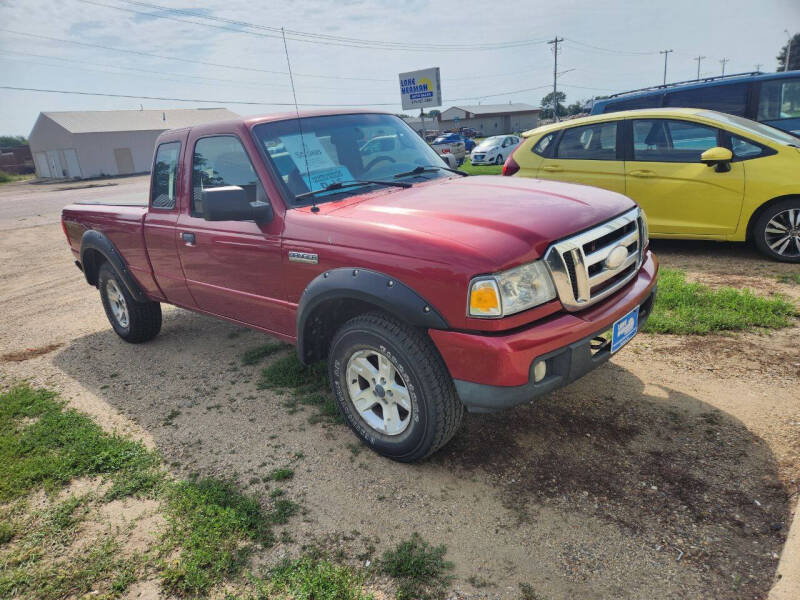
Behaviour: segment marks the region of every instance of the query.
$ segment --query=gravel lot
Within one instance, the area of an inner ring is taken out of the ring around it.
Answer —
[[[799,326],[777,332],[688,337],[640,335],[611,362],[580,381],[531,405],[495,415],[467,415],[464,428],[448,447],[423,464],[401,466],[361,448],[345,426],[309,422],[312,411],[289,412],[283,395],[255,388],[262,365],[242,366],[243,352],[266,341],[261,334],[178,309],[166,308],[161,336],[147,345],[133,346],[118,340],[108,325],[97,293],[74,267],[57,219],[61,205],[76,199],[143,200],[148,180],[142,177],[96,182],[100,187],[16,184],[0,187],[0,302],[0,370],[3,384],[23,378],[58,389],[73,405],[92,414],[104,427],[120,429],[157,448],[176,472],[235,477],[253,492],[265,491],[264,484],[248,482],[276,467],[293,466],[296,476],[283,487],[307,509],[288,526],[295,542],[282,542],[259,560],[268,564],[311,543],[343,550],[352,558],[375,548],[375,555],[416,531],[433,543],[445,543],[456,568],[453,589],[461,597],[519,598],[521,583],[529,584],[539,598],[763,598],[773,582],[800,479]],[[684,268],[697,281],[748,287],[765,294],[780,292],[800,302],[800,285],[778,282],[777,275],[797,272],[797,267],[768,262],[741,244],[653,242],[663,266]]]

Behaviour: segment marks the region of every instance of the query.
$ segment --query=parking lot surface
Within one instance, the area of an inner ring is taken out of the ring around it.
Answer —
[[[449,446],[422,464],[393,463],[364,449],[344,425],[309,422],[310,410],[287,410],[287,395],[255,388],[261,365],[242,366],[242,353],[265,342],[265,336],[218,320],[165,306],[162,334],[147,345],[127,345],[109,327],[96,290],[87,286],[73,263],[57,218],[62,204],[79,199],[145,200],[146,177],[94,182],[105,187],[14,184],[0,189],[0,302],[0,355],[15,355],[0,362],[3,384],[22,379],[59,390],[72,405],[93,415],[105,427],[123,431],[158,449],[176,473],[233,476],[253,493],[261,490],[252,477],[292,463],[296,476],[284,486],[308,511],[289,525],[293,541],[281,542],[260,559],[267,564],[308,544],[328,545],[354,557],[373,544],[379,552],[416,531],[435,544],[444,543],[456,568],[453,589],[459,597],[519,598],[521,584],[530,585],[539,598],[764,598],[774,581],[800,479],[799,325],[773,332],[681,337],[640,334],[610,362],[569,387],[514,410],[492,415],[467,415],[465,426]],[[782,293],[800,302],[800,285],[778,280],[798,267],[766,261],[745,245],[653,241],[663,267],[685,268],[691,279],[714,285],[748,287],[760,294]]]

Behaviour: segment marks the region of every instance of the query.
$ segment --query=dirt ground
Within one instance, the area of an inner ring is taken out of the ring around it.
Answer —
[[[433,543],[445,543],[455,567],[454,593],[459,597],[520,598],[520,583],[530,585],[537,598],[764,598],[773,583],[800,482],[800,324],[778,332],[683,337],[641,334],[608,364],[575,383],[530,405],[494,415],[467,415],[464,427],[448,447],[421,465],[396,464],[361,448],[344,425],[310,424],[308,411],[288,412],[281,394],[255,389],[260,366],[242,366],[241,354],[266,340],[261,334],[175,308],[165,307],[162,333],[151,343],[134,347],[119,340],[108,325],[99,298],[72,263],[54,208],[85,192],[100,197],[143,190],[146,183],[134,177],[114,187],[53,191],[15,184],[0,190],[0,345],[2,385],[21,379],[58,389],[71,404],[93,415],[103,426],[125,432],[158,449],[176,474],[234,476],[252,492],[264,491],[263,483],[247,483],[274,468],[292,465],[296,477],[282,487],[307,510],[288,525],[295,542],[282,542],[258,560],[268,564],[311,543],[341,549],[350,557],[380,552],[416,531]],[[768,262],[741,244],[653,241],[662,266],[686,268],[693,280],[752,288],[758,293],[784,293],[800,303],[800,285],[779,282],[776,276],[797,271],[799,267]],[[144,582],[132,591],[155,590]]]

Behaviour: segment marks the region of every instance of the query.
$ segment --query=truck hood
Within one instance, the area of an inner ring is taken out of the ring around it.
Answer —
[[[367,196],[355,196],[346,201],[322,206],[323,210],[337,221],[341,219],[362,224],[372,224],[391,234],[383,247],[390,252],[394,242],[405,243],[405,253],[423,249],[415,245],[427,241],[436,245],[460,248],[491,268],[503,268],[540,258],[551,243],[608,220],[633,207],[635,203],[624,195],[588,186],[533,179],[490,176],[475,176],[436,180],[416,185],[411,188],[385,191]]]

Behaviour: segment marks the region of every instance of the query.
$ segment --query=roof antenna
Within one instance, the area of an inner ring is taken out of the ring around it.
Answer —
[[[304,138],[302,130],[302,126],[293,78],[284,28],[281,26],[281,30],[287,63],[290,79],[296,112],[298,127],[306,169],[306,173],[309,183],[309,190],[311,187],[311,178]],[[312,196],[312,203],[311,212],[319,212],[319,208],[316,203],[316,199]]]

